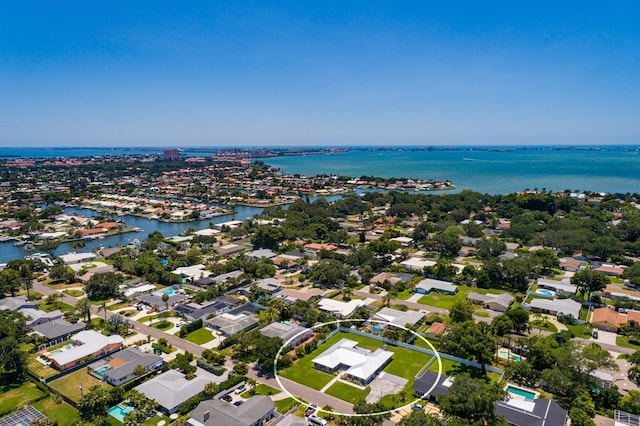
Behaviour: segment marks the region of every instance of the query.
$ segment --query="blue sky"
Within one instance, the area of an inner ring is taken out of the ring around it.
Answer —
[[[573,1],[560,2],[352,1],[242,1],[195,2],[129,1],[3,2],[0,6],[0,146],[182,146],[287,145],[608,144],[640,144],[640,4],[636,1],[603,2]]]

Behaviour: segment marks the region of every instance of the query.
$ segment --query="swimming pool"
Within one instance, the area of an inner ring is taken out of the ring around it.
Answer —
[[[112,407],[107,411],[109,415],[110,415],[118,420],[123,423],[124,423],[124,418],[126,414],[134,410],[134,408],[121,404],[119,404],[113,407]]]
[[[64,351],[60,349],[57,349],[52,351],[49,353],[53,355],[54,354],[56,354],[63,353]]]
[[[536,392],[526,390],[512,385],[508,385],[505,390],[510,394],[522,397],[526,400],[529,401],[534,401],[537,395]]]
[[[509,350],[502,350],[502,349],[498,351],[498,357],[518,362],[522,361],[523,357],[519,355],[511,353]]]
[[[382,333],[383,331],[382,327],[376,326],[375,325],[371,327],[374,332],[378,333]]]
[[[95,374],[100,377],[103,377],[106,372],[110,369],[108,365],[104,365],[98,369],[94,370],[94,374]]]
[[[555,295],[555,292],[551,291],[552,290],[542,289],[538,289],[536,292],[536,293],[547,296],[552,297]]]
[[[170,295],[174,294],[175,293],[175,289],[171,288],[171,289],[164,291],[163,294]]]

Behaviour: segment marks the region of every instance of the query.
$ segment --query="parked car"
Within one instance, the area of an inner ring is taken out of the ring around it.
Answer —
[[[151,314],[156,312],[156,309],[154,308],[149,309],[146,313],[148,314]]]
[[[244,383],[239,386],[239,387],[234,390],[235,394],[240,394],[244,392],[246,388],[246,385]]]
[[[240,401],[236,401],[232,404],[235,406],[239,406],[243,404],[245,402],[243,401],[238,400]]]
[[[424,406],[424,405],[417,403],[415,403],[411,405],[412,410],[423,411],[425,407]]]
[[[232,400],[232,396],[228,394],[224,395],[221,399],[225,401],[230,403]]]
[[[594,339],[598,339],[598,337],[599,335],[597,330],[594,330],[592,334],[592,336]]]

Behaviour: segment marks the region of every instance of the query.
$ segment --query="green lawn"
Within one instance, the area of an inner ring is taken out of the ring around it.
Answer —
[[[68,290],[64,290],[63,293],[72,297],[81,297],[85,294],[82,290],[76,289],[72,289]]]
[[[489,313],[483,310],[479,309],[480,310],[476,310],[474,313],[475,316],[487,318],[489,317]]]
[[[573,333],[575,337],[589,338],[591,335],[591,329],[581,324],[565,324],[566,327]]]
[[[497,294],[504,293],[504,291],[492,289],[486,289],[474,288],[463,285],[457,285],[458,291],[455,295],[451,295],[433,291],[429,294],[422,297],[418,300],[418,303],[428,305],[445,309],[449,309],[453,304],[460,300],[466,300],[467,296],[470,291],[481,294]]]
[[[137,319],[135,320],[141,323],[144,323],[152,319],[157,319],[159,314],[156,313],[157,314],[148,315]]]
[[[340,382],[337,382],[327,389],[325,393],[343,400],[353,404],[365,398],[369,393],[371,389],[367,386],[363,391],[351,385]]]
[[[555,333],[559,331],[558,330],[557,327],[553,324],[549,322],[545,322],[544,320],[534,320],[529,322],[529,327],[533,329],[533,328],[547,331]]]
[[[46,396],[32,381],[27,381],[20,383],[14,383],[0,386],[0,417],[13,411],[45,397]]]
[[[192,332],[185,336],[184,339],[193,343],[201,345],[211,341],[214,337],[211,331],[207,328],[203,327]]]
[[[373,350],[384,347],[385,343],[380,341],[364,336],[341,332],[333,336],[326,342],[319,346],[314,352],[295,362],[295,364],[279,372],[282,376],[317,390],[322,389],[334,376],[320,371],[314,368],[312,360],[343,338],[347,338],[358,342],[358,347],[369,350]],[[385,372],[409,379],[409,383],[412,384],[416,373],[429,361],[430,355],[408,349],[393,346],[389,346],[388,350],[394,353],[392,360],[384,369]]]
[[[45,299],[42,299],[39,304],[40,310],[47,312],[51,312],[55,310],[59,310],[63,312],[74,310],[74,307],[63,302],[57,301],[54,303],[46,303]]]
[[[617,336],[616,339],[616,345],[622,347],[630,348],[636,350],[640,350],[640,344],[636,343],[636,341],[634,340],[630,341],[628,337],[624,336]]]
[[[280,390],[275,389],[267,385],[263,384],[259,384],[255,386],[255,391],[254,395],[275,395],[281,392],[280,391]],[[241,397],[246,398],[250,398],[248,397],[252,396],[251,391],[247,391],[243,393],[242,392]]]
[[[156,416],[158,415],[151,417],[143,422],[141,425],[146,426],[157,426],[158,422],[162,421],[164,420],[166,425],[170,424],[171,423],[171,419],[169,417],[165,416]]]
[[[41,412],[51,419],[57,422],[58,426],[73,426],[79,419],[79,412],[72,406],[60,399],[57,403],[53,396],[41,400],[33,404],[34,408]]]
[[[27,359],[27,366],[30,371],[37,376],[41,378],[48,378],[53,376],[59,373],[59,371],[53,368],[41,363],[37,360],[37,355],[33,356],[29,356]]]
[[[88,374],[88,368],[84,368],[54,381],[50,383],[52,387],[64,395],[76,402],[80,399],[81,395],[80,389],[80,385],[82,385],[83,393],[85,393],[93,386],[97,384],[106,388],[110,388],[111,386],[104,382]]]
[[[293,398],[289,397],[284,399],[276,401],[275,400],[276,411],[281,414],[283,414],[287,412],[294,407],[297,403]]]
[[[174,325],[172,322],[168,321],[162,321],[152,324],[152,327],[163,331],[174,327]]]
[[[460,363],[446,359],[441,359],[442,363],[442,374],[449,376],[459,375],[467,372],[471,377],[487,381],[492,380],[496,381],[500,377],[494,373],[488,373],[487,375],[483,375],[481,369],[464,365]],[[436,359],[429,367],[427,371],[438,372],[438,363]]]
[[[122,302],[121,302],[110,305],[107,306],[107,309],[111,311],[114,311],[122,308],[129,307],[131,303],[130,301],[124,301]]]

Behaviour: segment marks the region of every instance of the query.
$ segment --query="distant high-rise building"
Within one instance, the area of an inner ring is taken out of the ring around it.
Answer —
[[[163,150],[163,159],[167,161],[172,161],[179,160],[180,156],[179,155],[179,150],[177,149],[167,149]]]

